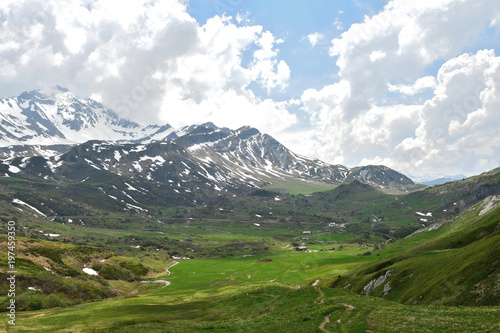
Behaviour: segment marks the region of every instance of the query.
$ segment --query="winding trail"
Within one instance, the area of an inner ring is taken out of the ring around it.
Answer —
[[[318,298],[314,301],[317,304],[324,304],[324,300],[325,296],[323,292],[320,288],[321,287],[315,287],[315,289],[319,294]]]
[[[324,327],[331,322],[331,316],[339,312],[341,310],[336,310],[325,316],[323,322],[317,327],[322,331],[328,333],[333,333],[331,332]],[[325,295],[324,294],[320,287],[316,286],[319,281],[319,279],[318,279],[310,286],[314,286],[314,289],[318,292],[318,296],[314,302],[317,304],[324,304]],[[347,311],[351,311],[356,309],[356,307],[352,305],[345,303],[337,303],[345,307]],[[371,332],[375,332],[375,330],[371,322],[369,317],[370,313],[366,316],[366,320],[371,329]],[[337,322],[340,326],[341,322],[341,319],[338,319]]]
[[[375,329],[371,321],[370,316],[370,315],[373,311],[374,310],[371,311],[366,315],[366,319],[367,323],[370,327],[371,328],[371,332],[376,333]]]
[[[162,288],[169,286],[171,283],[170,281],[162,280],[156,280],[152,281],[141,281],[141,283],[163,283],[165,284]]]
[[[325,325],[329,323],[330,323],[330,317],[334,314],[340,311],[338,310],[337,310],[333,312],[324,317],[324,319],[322,323],[317,327],[324,332],[328,333],[332,333],[326,329],[325,330]],[[347,311],[351,311],[357,308],[347,303],[339,303],[340,305],[345,306]],[[341,324],[341,319],[340,319],[336,321],[338,322],[336,323]],[[320,289],[316,287],[316,289],[320,292],[322,291],[317,289]],[[374,332],[373,328],[370,324],[370,326]]]
[[[162,288],[169,286],[171,283],[170,281],[159,279],[160,280],[148,281],[142,281],[139,283],[164,283],[164,285]],[[166,268],[167,276],[170,276],[171,274],[172,273],[168,270],[179,263],[179,261],[174,261],[173,264],[172,264]]]
[[[331,333],[331,332],[324,328],[327,323],[330,323],[330,316],[339,311],[337,310],[333,312],[324,317],[324,321],[318,326],[320,330],[327,333]]]
[[[354,306],[344,303],[340,303],[340,305],[342,305],[346,307],[348,311],[349,310],[350,311],[356,309]]]
[[[172,265],[168,266],[166,269],[167,275],[170,276],[171,274],[172,273],[168,270],[171,268],[180,263],[178,262],[180,261],[174,261]]]

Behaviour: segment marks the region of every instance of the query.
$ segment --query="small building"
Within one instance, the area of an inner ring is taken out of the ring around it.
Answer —
[[[306,236],[312,236],[312,231],[303,231],[303,235]]]
[[[298,251],[307,251],[307,247],[305,246],[299,246],[298,248],[297,246],[295,250]]]

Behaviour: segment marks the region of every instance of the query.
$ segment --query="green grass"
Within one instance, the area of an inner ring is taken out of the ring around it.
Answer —
[[[470,305],[499,305],[500,295],[497,285],[500,272],[500,206],[481,216],[478,215],[484,205],[480,203],[458,217],[451,219],[436,230],[422,233],[397,242],[385,250],[386,254],[380,262],[362,266],[333,281],[333,286],[342,287],[347,286],[360,294],[368,283],[390,272],[390,276],[370,294],[409,304]],[[384,292],[385,286],[392,289],[388,292]]]
[[[250,290],[222,295],[195,296],[191,301],[187,302],[166,295],[145,295],[140,297],[81,305],[68,309],[56,309],[20,314],[17,320],[17,333],[34,329],[41,332],[207,332],[320,332],[319,327],[325,320],[325,316],[329,316],[330,322],[324,326],[328,331],[343,332],[362,332],[373,330],[380,332],[464,332],[494,331],[498,329],[498,316],[500,309],[496,307],[484,308],[407,306],[375,298],[356,295],[346,290],[306,287],[300,289],[274,285],[270,285]]]
[[[325,323],[324,328],[332,332],[362,332],[373,330],[380,332],[424,332],[428,331],[451,332],[487,331],[498,326],[499,307],[475,307],[421,306],[405,305],[372,297],[360,296],[346,289],[325,288],[329,277],[345,274],[360,266],[390,259],[393,247],[381,252],[381,256],[357,256],[365,251],[356,244],[343,244],[345,251],[326,251],[309,253],[288,251],[285,247],[280,252],[254,256],[190,260],[184,260],[170,268],[171,276],[157,271],[148,277],[153,280],[162,278],[171,281],[171,286],[162,289],[162,285],[131,283],[129,289],[136,296],[95,302],[68,307],[17,313],[16,332],[35,330],[39,332],[203,332],[207,331],[218,332],[320,332],[319,327],[328,315],[331,323]],[[149,267],[152,258],[146,257],[143,261],[131,260],[125,266],[136,266],[140,262]],[[425,254],[431,256],[446,253],[452,255],[451,250]],[[316,279],[321,279],[318,287],[314,288],[309,285]],[[407,240],[403,245],[409,250],[413,247]],[[162,265],[163,269],[173,263],[166,261]],[[121,259],[114,257],[112,262],[125,262]],[[262,257],[271,258],[266,262],[258,261]],[[422,242],[423,236],[414,242]],[[3,324],[8,327],[4,317]]]
[[[92,187],[73,184],[50,184],[11,179],[0,179],[0,230],[5,236],[5,221],[16,220],[20,238],[18,258],[20,287],[24,293],[29,285],[44,289],[40,294],[25,294],[20,300],[32,305],[22,309],[51,308],[37,311],[19,311],[17,331],[76,332],[193,332],[200,331],[229,332],[320,332],[319,326],[328,315],[331,321],[323,327],[332,332],[427,332],[470,332],[499,330],[497,277],[499,270],[499,208],[479,217],[479,208],[471,209],[436,230],[397,240],[421,226],[416,211],[450,214],[442,211],[464,195],[448,192],[440,196],[435,193],[449,187],[430,188],[407,195],[382,193],[355,182],[326,191],[334,186],[294,181],[272,184],[266,189],[284,192],[270,195],[224,194],[207,200],[206,206],[164,206],[159,190],[147,213],[123,212],[119,204]],[[55,209],[85,223],[64,224],[35,217],[29,209],[11,204],[12,198],[19,198],[41,209]],[[385,274],[389,270],[394,270],[388,280],[370,294],[384,299],[359,295],[367,283]],[[460,183],[457,192],[467,188],[474,195],[473,181],[486,185],[498,180],[495,172],[486,177]],[[186,256],[197,259],[181,261],[166,274],[165,268],[171,265],[173,256]],[[96,268],[101,277],[91,277],[81,273],[83,265]],[[303,242],[314,252],[296,252],[290,244]],[[143,280],[169,280],[172,285],[138,283]],[[51,242],[39,232],[62,234]],[[105,190],[114,194],[112,186],[124,187],[112,179]],[[83,295],[78,301],[68,297],[77,288]],[[331,222],[346,224],[345,228],[329,226]],[[388,281],[392,290],[386,295],[383,290]],[[55,274],[47,273],[42,266],[51,266]],[[313,236],[303,236],[303,230],[312,230]],[[321,280],[316,288],[309,286],[317,279]],[[359,256],[368,251],[374,252],[370,256]],[[340,289],[326,288],[332,283]],[[383,250],[372,251],[375,244]],[[0,270],[4,274],[7,268],[2,264]],[[327,251],[334,246],[338,251]]]
[[[273,183],[269,184],[264,187],[266,190],[297,195],[299,194],[308,195],[313,193],[318,192],[329,190],[336,188],[338,185],[333,184],[319,183],[321,182],[304,181],[296,179],[286,179],[288,180],[281,181],[273,180]]]

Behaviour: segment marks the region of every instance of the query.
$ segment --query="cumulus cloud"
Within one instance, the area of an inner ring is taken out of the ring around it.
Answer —
[[[68,87],[77,94],[96,97],[123,116],[141,122],[169,122],[177,126],[218,119],[221,126],[261,125],[262,130],[273,129],[272,118],[265,115],[272,113],[282,120],[284,128],[295,122],[296,118],[286,110],[286,103],[263,99],[255,95],[250,87],[253,83],[269,93],[287,88],[291,72],[287,63],[279,58],[278,45],[282,42],[260,26],[236,25],[242,20],[223,16],[214,16],[202,26],[188,14],[184,0],[144,0],[128,2],[125,7],[121,1],[105,0],[88,1],[82,0],[37,0],[30,1],[3,2],[0,6],[0,39],[5,42],[0,45],[0,86],[3,90],[16,92],[59,84]]]
[[[318,90],[311,89],[304,92],[301,99],[304,110],[308,113],[314,130],[309,132],[308,150],[312,145],[316,155],[324,159],[353,166],[359,164],[382,163],[414,175],[484,171],[488,167],[498,166],[500,153],[499,112],[498,98],[494,97],[499,74],[498,59],[493,51],[484,50],[474,54],[461,54],[463,49],[473,44],[485,27],[497,22],[500,5],[497,1],[445,0],[411,2],[395,0],[389,2],[379,14],[365,18],[362,23],[354,24],[339,37],[333,40],[330,54],[337,59],[340,81]],[[423,75],[428,67],[442,60],[446,61],[436,76]],[[413,99],[405,105],[403,96],[416,96],[425,92],[425,98]]]
[[[494,15],[500,8],[500,4],[493,0],[474,1],[470,0],[459,1],[453,0],[445,0],[412,2],[397,0],[388,3],[382,12],[371,17],[365,17],[364,22],[353,25],[338,38],[334,39],[330,51],[331,55],[337,57],[337,64],[340,69],[339,75],[350,82],[353,98],[349,99],[344,106],[345,113],[353,117],[369,109],[372,102],[378,99],[386,93],[387,83],[396,80],[412,81],[422,73],[424,69],[435,61],[453,56],[474,40],[486,25],[494,19]]]
[[[397,92],[401,94],[406,95],[412,96],[420,93],[428,89],[434,89],[437,85],[436,78],[432,76],[426,76],[418,79],[412,84],[408,85],[404,84],[399,84],[395,85],[388,83],[388,88],[390,92]]]
[[[401,142],[395,149],[395,156],[406,157],[400,162],[403,167],[410,169],[430,172],[434,169],[441,168],[457,173],[461,170],[478,170],[497,167],[500,162],[500,135],[498,131],[500,127],[500,99],[498,94],[500,87],[500,57],[496,56],[493,50],[484,50],[474,54],[463,54],[446,62],[439,71],[437,78],[437,85],[434,97],[423,105],[420,111],[420,124],[415,130],[415,135]]]
[[[308,41],[309,41],[312,47],[315,47],[319,42],[325,38],[326,37],[322,34],[317,32],[310,34],[307,37]]]

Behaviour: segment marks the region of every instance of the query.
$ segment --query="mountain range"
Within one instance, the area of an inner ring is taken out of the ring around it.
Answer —
[[[44,178],[58,180],[73,165],[107,171],[120,176],[173,184],[182,184],[188,189],[208,187],[218,190],[230,188],[257,188],[276,182],[297,179],[306,182],[317,182],[338,185],[355,179],[379,188],[403,190],[414,185],[413,181],[401,173],[384,166],[369,166],[350,168],[340,165],[334,165],[295,154],[272,137],[250,127],[242,127],[238,129],[220,128],[212,123],[188,126],[176,129],[169,125],[143,125],[120,117],[113,111],[91,99],[80,99],[65,88],[57,87],[49,92],[39,90],[23,93],[17,97],[0,98],[0,156],[9,167],[8,172],[21,172]],[[84,181],[77,174],[73,174],[77,181]]]
[[[411,331],[418,322],[422,331],[447,331],[450,322],[457,332],[488,331],[496,325],[499,300],[500,168],[468,178],[426,187],[385,166],[345,167],[298,155],[270,136],[248,126],[236,129],[222,128],[212,123],[175,128],[169,125],[142,125],[122,118],[96,101],[80,99],[60,86],[50,92],[34,91],[0,100],[0,237],[4,251],[0,251],[0,289],[9,290],[8,251],[15,251],[16,303],[22,329],[79,330],[89,315],[100,314],[91,331],[164,331],[166,326],[180,332],[202,331],[254,331],[299,332],[336,331]],[[15,224],[16,247],[9,246],[8,231]],[[12,302],[5,296],[0,301],[4,312]],[[394,325],[402,316],[408,321]]]

